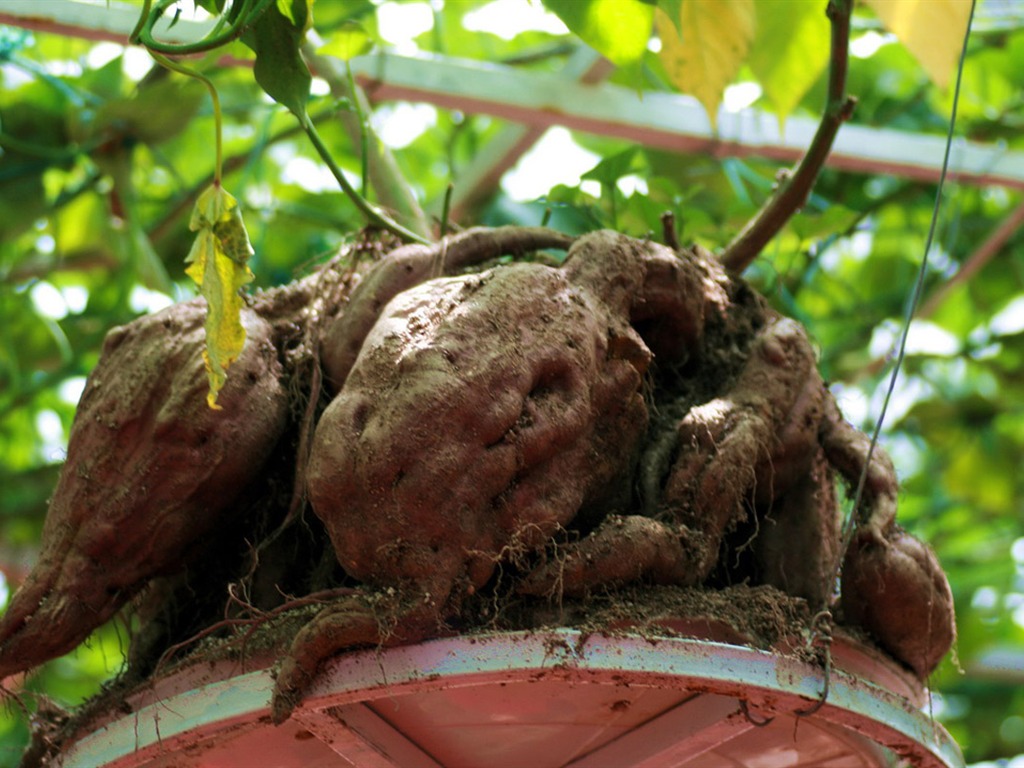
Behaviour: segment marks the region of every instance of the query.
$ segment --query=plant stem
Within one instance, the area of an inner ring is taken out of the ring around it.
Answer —
[[[175,198],[171,207],[149,230],[148,235],[151,240],[155,241],[164,237],[175,221],[190,210],[197,196],[207,187],[214,182],[214,175],[210,174],[197,182],[185,192]],[[240,153],[227,157],[223,163],[223,173],[228,174],[242,167],[265,147],[284,140],[303,132],[301,125],[294,125],[271,136],[262,143]],[[333,111],[324,111],[311,118],[314,124],[319,123],[333,115]]]
[[[173,44],[160,42],[153,37],[153,28],[166,9],[176,0],[161,0],[153,11],[149,11],[150,1],[144,6],[142,18],[130,37],[130,42],[139,43],[150,51],[170,55],[187,55],[207,52],[227,44],[241,37],[249,27],[270,5],[275,0],[240,0],[241,4],[240,9],[224,32],[216,33],[222,24],[219,22],[214,32],[202,40],[187,44]]]
[[[452,195],[454,191],[454,184],[450,182],[447,186],[444,198],[442,214],[440,224],[440,238],[443,240],[447,234],[449,223],[450,208]]]
[[[149,51],[150,55],[162,66],[170,70],[200,81],[206,86],[211,96],[215,126],[215,157],[214,184],[220,187],[222,176],[223,143],[222,138],[222,112],[218,92],[210,79],[198,72],[190,69],[154,51]]]
[[[371,129],[365,131],[355,109],[339,113],[339,117],[354,146],[357,142],[363,145],[368,158],[368,169],[370,181],[380,205],[390,210],[414,232],[421,237],[430,238],[432,229],[410,186],[403,176],[390,152]],[[332,58],[316,54],[315,49],[308,42],[302,45],[302,54],[314,74],[322,78],[328,83],[332,96],[339,99],[347,99],[364,114],[369,114],[370,108],[366,96],[358,86],[352,90],[338,62]]]
[[[363,197],[368,197],[368,171],[369,167],[368,152],[368,126],[367,117],[362,107],[361,100],[355,97],[357,87],[352,70],[350,61],[345,61],[348,88],[352,95],[350,102],[358,117],[360,130],[361,168],[361,185],[360,192]]]
[[[405,228],[374,207],[353,188],[323,142],[312,122],[307,115],[303,114],[299,119],[303,129],[321,158],[346,194],[366,217],[370,223],[391,232],[406,242],[414,242],[426,245],[432,244],[430,240]]]
[[[830,0],[827,11],[831,22],[831,56],[827,103],[824,114],[810,146],[791,177],[781,182],[776,192],[723,251],[720,258],[727,271],[735,275],[741,274],[791,218],[806,202],[816,179],[828,156],[839,128],[851,115],[857,101],[845,95],[852,0]]]

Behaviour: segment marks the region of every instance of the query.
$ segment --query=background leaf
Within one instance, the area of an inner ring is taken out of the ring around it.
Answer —
[[[639,0],[544,0],[544,4],[560,18],[570,30],[616,65],[627,66],[640,60],[645,52],[652,33],[653,7]]]
[[[362,24],[352,21],[347,21],[331,33],[330,40],[318,49],[317,53],[321,55],[334,56],[343,61],[349,61],[356,57],[370,52],[374,45],[374,41]]]
[[[303,39],[308,10],[305,0],[292,0],[291,6],[294,23],[281,13],[276,2],[268,7],[242,39],[256,54],[254,73],[256,80],[271,98],[286,107],[300,119],[305,114],[306,104],[312,79],[308,68],[301,56],[299,48]]]
[[[94,128],[95,133],[116,131],[126,133],[143,142],[156,143],[180,133],[194,117],[198,107],[207,96],[205,88],[196,81],[175,76],[174,78],[161,79],[138,89],[131,97],[111,100],[104,103],[97,112]]]
[[[959,56],[971,8],[971,0],[865,0],[886,26],[914,56],[925,70],[932,81],[942,88],[946,88],[949,83]]]
[[[695,96],[706,109],[712,125],[716,123],[718,107],[725,87],[734,80],[744,62],[754,34],[756,19],[754,0],[682,0],[679,7],[678,27],[660,7],[655,11],[656,24],[662,45],[660,59],[672,83],[683,92]]]
[[[789,115],[828,65],[829,55],[828,46],[821,44],[830,38],[830,25],[826,15],[827,0],[759,0],[756,4],[757,21],[756,34],[749,56],[749,66],[763,90],[764,96],[782,121]]]

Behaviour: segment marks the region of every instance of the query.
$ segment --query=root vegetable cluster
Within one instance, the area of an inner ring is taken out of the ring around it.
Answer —
[[[41,559],[0,621],[0,678],[70,650],[134,596],[162,628],[147,635],[149,659],[217,614],[180,608],[182,591],[203,592],[222,608],[228,582],[237,581],[251,606],[267,610],[300,591],[347,584],[352,590],[308,621],[282,659],[272,708],[278,722],[288,716],[327,657],[352,647],[415,641],[459,629],[468,600],[488,593],[493,601],[581,597],[639,583],[692,586],[769,585],[806,600],[813,611],[830,607],[841,552],[837,479],[853,485],[866,470],[866,511],[843,562],[841,616],[871,633],[879,645],[922,677],[930,673],[954,639],[952,598],[934,553],[895,524],[897,484],[891,461],[844,421],[820,376],[807,334],[697,246],[681,251],[604,230],[574,240],[546,229],[470,230],[437,246],[400,247],[362,271],[329,264],[320,274],[258,297],[244,318],[249,340],[212,412],[205,406],[201,304],[184,303],[111,332],[76,415],[67,460],[47,518]],[[219,549],[240,553],[212,576],[195,555]],[[540,249],[568,249],[564,261],[497,261]],[[287,514],[296,484],[316,514],[300,522]],[[142,591],[159,576],[165,588]]]

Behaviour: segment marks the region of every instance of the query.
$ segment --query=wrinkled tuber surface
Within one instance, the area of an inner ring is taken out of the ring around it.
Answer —
[[[197,540],[225,522],[220,515],[236,497],[255,478],[284,428],[287,402],[281,382],[281,367],[269,336],[269,325],[249,310],[242,314],[248,340],[218,400],[223,410],[213,411],[204,402],[207,388],[203,359],[205,306],[197,301],[171,307],[108,332],[99,363],[89,378],[72,425],[66,465],[52,499],[43,533],[40,559],[0,620],[0,679],[73,649],[153,577],[179,568]]]
[[[328,407],[317,426],[308,481],[313,508],[324,521],[344,569],[356,578],[383,586],[414,585],[443,606],[457,582],[478,589],[490,578],[497,552],[510,545],[535,549],[571,520],[583,503],[596,501],[612,483],[620,482],[647,420],[639,385],[650,354],[624,320],[568,281],[560,270],[524,263],[471,276],[433,280],[394,299],[371,332],[341,394]]]
[[[821,606],[827,602],[838,556],[839,514],[833,491],[833,477],[822,457],[819,435],[827,392],[816,371],[812,350],[802,328],[793,320],[771,317],[755,338],[739,376],[722,396],[690,409],[678,424],[678,452],[663,491],[660,520],[614,520],[568,551],[566,558],[532,574],[522,589],[536,595],[550,589],[559,581],[567,594],[580,595],[587,589],[623,581],[611,564],[618,556],[617,538],[633,551],[631,573],[646,575],[659,583],[692,585],[704,582],[718,563],[724,536],[747,518],[751,504],[759,507],[762,531],[752,539],[762,581]],[[672,568],[665,567],[667,552],[674,552]],[[650,568],[644,568],[645,556],[650,558]]]
[[[464,596],[486,585],[500,561],[535,552],[572,521],[581,508],[592,509],[628,499],[631,466],[648,419],[640,387],[652,354],[629,322],[632,309],[640,307],[651,321],[660,310],[666,322],[696,338],[699,319],[682,316],[691,309],[688,302],[662,300],[653,311],[646,301],[647,264],[667,261],[666,254],[609,232],[582,238],[570,251],[565,269],[523,263],[463,277],[432,280],[398,295],[386,307],[366,338],[340,393],[322,415],[314,440],[308,479],[312,507],[325,524],[344,570],[367,584],[399,593],[398,628],[404,638],[413,624],[424,635],[457,611]],[[292,657],[279,673],[275,717],[283,717],[324,656],[348,644],[383,641],[363,610],[328,611],[297,638]],[[677,285],[672,262],[650,273]]]
[[[400,293],[383,308],[316,431],[309,476],[310,498],[346,571],[374,590],[384,589],[397,600],[387,632],[358,597],[326,610],[300,633],[278,677],[273,716],[285,718],[325,656],[351,645],[407,641],[441,632],[444,620],[457,614],[465,596],[485,587],[501,562],[527,563],[568,530],[600,523],[579,541],[559,544],[551,557],[519,580],[518,593],[576,595],[641,579],[663,584],[696,585],[727,568],[730,535],[742,530],[753,562],[733,578],[752,578],[804,598],[816,611],[828,606],[840,553],[840,513],[835,499],[833,466],[852,484],[868,463],[868,510],[863,530],[886,532],[893,525],[895,476],[883,453],[868,461],[865,438],[843,422],[817,370],[812,346],[799,323],[776,315],[696,248],[680,258],[663,247],[600,231],[577,240],[561,270],[532,264],[493,269],[470,277],[432,280]],[[639,384],[653,352],[663,368],[707,370],[720,394],[702,402],[689,389],[677,424],[671,466],[660,486],[653,516],[608,514],[632,511],[629,488],[648,419]],[[723,340],[749,329],[731,367],[714,364]],[[343,317],[332,330],[353,346]],[[351,313],[365,322],[354,298]],[[923,674],[914,659],[899,657]]]
[[[362,348],[364,340],[387,303],[398,294],[431,278],[454,273],[471,266],[509,254],[523,253],[542,248],[568,248],[573,239],[558,232],[542,228],[503,227],[499,228],[474,228],[458,234],[438,245],[430,246],[411,244],[396,249],[361,281],[352,294],[348,311],[336,318],[326,332],[320,354],[328,385],[335,394],[340,389]]]

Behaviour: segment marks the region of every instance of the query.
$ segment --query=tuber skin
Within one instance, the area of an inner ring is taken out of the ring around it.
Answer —
[[[952,593],[936,556],[930,548],[894,524],[880,540],[871,528],[864,526],[857,531],[844,558],[841,603],[845,618],[868,631],[887,652],[907,665],[923,680],[933,671],[955,641],[955,620]]]
[[[347,377],[367,335],[387,303],[398,294],[431,278],[453,274],[464,269],[501,256],[548,248],[568,249],[572,242],[572,238],[554,230],[508,226],[499,228],[472,228],[432,246],[412,244],[398,248],[374,266],[352,293],[347,310],[336,318],[325,333],[320,355],[327,383],[332,393],[337,393]]]
[[[463,599],[488,583],[499,563],[539,551],[583,509],[628,496],[630,474],[648,419],[641,386],[652,352],[629,323],[633,311],[688,335],[667,342],[681,351],[700,332],[702,307],[680,285],[698,295],[696,283],[668,250],[608,232],[596,232],[575,242],[562,269],[523,263],[462,277],[434,279],[398,295],[386,307],[368,335],[340,393],[323,414],[314,437],[308,476],[309,500],[328,531],[343,569],[366,584],[366,600],[326,609],[299,633],[278,674],[272,712],[277,723],[288,717],[325,657],[356,644],[383,644],[435,635],[446,618],[457,614]],[[377,631],[370,606],[381,593],[397,595],[398,608],[388,632]],[[650,273],[673,289],[660,296],[645,281]]]
[[[758,580],[807,599],[814,606],[823,607],[831,594],[831,578],[837,564],[840,518],[833,491],[833,478],[819,438],[828,393],[816,369],[813,351],[802,327],[792,320],[775,316],[758,333],[744,366],[731,388],[722,396],[690,409],[678,425],[679,449],[664,490],[659,518],[644,524],[643,544],[624,542],[637,559],[636,570],[650,581],[690,586],[704,582],[718,563],[724,536],[747,518],[750,506],[757,506],[761,529],[752,544],[760,571]],[[528,577],[520,591],[542,595],[560,578],[565,594],[580,595],[596,587],[622,583],[610,563],[619,548],[608,542],[609,537],[622,537],[622,524],[599,527],[591,536],[570,548],[565,561],[551,563]],[[664,568],[665,550],[678,550],[680,567],[674,570]]]
[[[348,314],[331,327],[322,347],[336,364],[331,375],[342,386],[316,428],[308,478],[309,498],[328,531],[342,568],[365,585],[356,595],[326,608],[298,633],[280,668],[271,705],[275,723],[288,718],[326,658],[344,648],[412,642],[447,632],[445,620],[458,615],[465,598],[486,585],[502,561],[523,565],[544,551],[548,556],[515,586],[519,594],[581,596],[594,589],[639,581],[680,585],[700,585],[722,568],[727,536],[742,526],[752,527],[753,580],[805,598],[815,611],[828,607],[841,551],[835,472],[853,486],[867,466],[861,541],[888,542],[880,555],[853,555],[843,587],[851,595],[849,614],[872,620],[853,595],[873,605],[885,587],[942,607],[944,576],[915,540],[894,533],[897,482],[892,464],[881,450],[869,455],[869,439],[845,422],[818,372],[813,347],[800,324],[775,313],[697,247],[681,253],[606,231],[577,239],[560,269],[528,263],[409,285],[426,274],[427,250],[399,249],[397,265],[377,266],[354,296]],[[651,362],[698,377],[723,343],[752,337],[738,371],[719,375],[720,396],[690,404],[676,425],[677,446],[654,516],[618,513],[632,503],[631,488],[649,417],[642,386]],[[938,629],[893,615],[897,635],[927,632],[926,653],[893,635],[877,635],[892,654],[919,673],[950,647],[952,610],[928,613]],[[598,523],[581,541],[550,546],[581,519]],[[875,567],[874,592],[853,574]]]
[[[860,481],[861,468],[866,467],[863,498],[869,514],[858,523],[843,561],[841,585],[841,607],[846,620],[867,630],[889,654],[912,669],[921,680],[931,674],[956,640],[955,610],[949,584],[934,551],[896,524],[898,485],[895,470],[889,457],[879,447],[870,452],[870,438],[840,419],[834,402],[828,401],[832,414],[822,441],[829,459],[853,488]]]
[[[578,545],[564,548],[559,558],[528,573],[516,587],[520,594],[543,596],[567,595],[582,596],[597,586],[618,586],[642,581],[662,585],[684,585],[693,583],[698,566],[693,557],[697,548],[690,540],[692,533],[682,525],[664,522],[640,515],[611,515],[604,520],[599,527]]]
[[[153,577],[178,570],[187,560],[191,544],[223,523],[237,494],[254,480],[285,427],[288,407],[276,351],[270,340],[270,326],[250,310],[242,312],[248,340],[217,400],[224,410],[211,410],[206,403],[207,379],[203,362],[205,305],[193,300],[109,331],[99,363],[89,378],[72,425],[67,458],[44,525],[40,558],[0,619],[0,678],[28,669],[73,649],[110,617]]]
[[[562,547],[559,556],[527,575],[517,587],[520,594],[583,596],[586,592],[636,581],[687,586],[704,583],[716,568],[722,568],[726,535],[753,517],[754,580],[806,599],[814,612],[828,608],[841,552],[841,519],[835,493],[835,470],[854,488],[865,473],[863,501],[867,511],[844,563],[842,586],[844,615],[869,630],[889,653],[924,678],[949,650],[956,633],[949,585],[932,551],[895,525],[897,481],[893,463],[880,448],[871,453],[869,438],[844,421],[834,400],[817,371],[813,349],[801,325],[768,311],[738,377],[723,395],[689,409],[678,425],[678,452],[666,483],[657,517],[615,516],[607,519],[582,541]]]
[[[745,365],[733,387],[720,397],[693,409],[679,422],[680,450],[666,485],[663,504],[679,522],[700,534],[692,539],[698,545],[696,583],[703,581],[717,563],[722,537],[744,519],[750,502],[767,511],[808,473],[820,448],[818,437],[826,391],[816,369],[812,348],[802,327],[790,318],[773,317],[756,337]],[[791,593],[807,598],[813,605],[824,605],[830,590],[829,578],[835,567],[835,547],[821,547],[823,538],[837,538],[839,527],[838,508],[832,503],[802,511],[801,526],[810,538],[799,567],[805,570],[788,584],[774,583],[786,566],[775,561],[790,554],[760,547],[766,540],[758,536],[752,546],[764,562],[764,582],[781,588],[802,586]],[[831,485],[833,476],[827,471],[820,474],[820,483]],[[811,521],[812,513],[826,516],[820,523]],[[807,558],[823,558],[822,562],[809,562]]]

